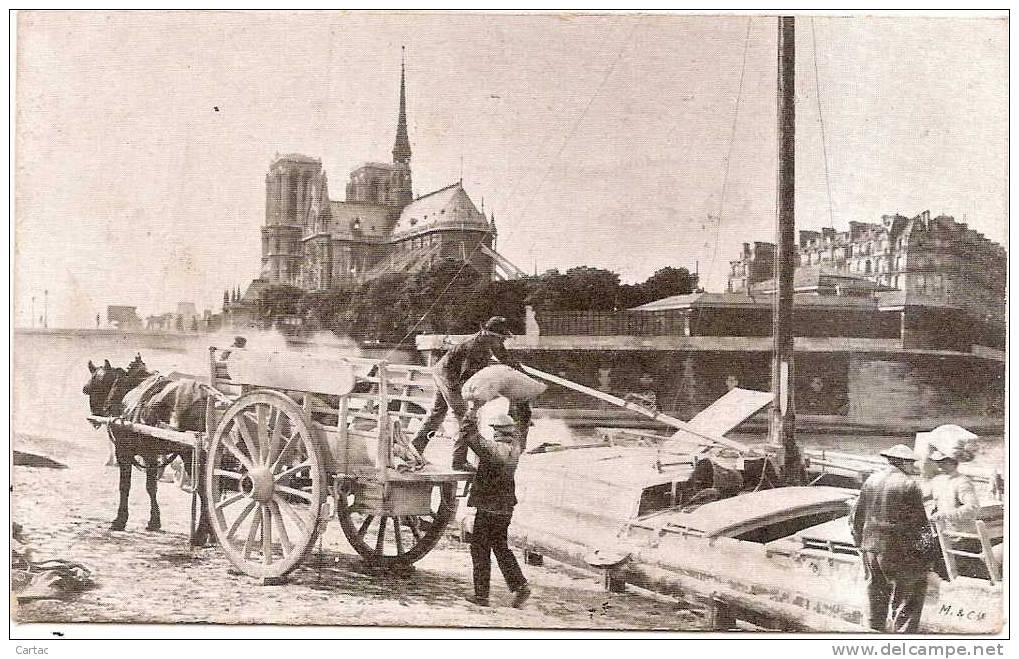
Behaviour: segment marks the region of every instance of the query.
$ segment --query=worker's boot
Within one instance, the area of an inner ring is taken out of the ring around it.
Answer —
[[[531,595],[531,590],[526,583],[516,590],[514,596],[511,606],[518,609],[523,607]]]

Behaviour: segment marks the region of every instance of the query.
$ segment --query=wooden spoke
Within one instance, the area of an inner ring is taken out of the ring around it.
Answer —
[[[393,519],[394,532],[395,538],[397,555],[402,555],[404,552],[401,534],[400,516],[394,516]]]
[[[237,493],[219,502],[215,505],[216,510],[221,510],[232,504],[247,497],[244,493]]]
[[[249,453],[251,464],[258,464],[260,461],[260,455],[257,442],[251,431],[250,425],[250,420],[247,415],[247,411],[236,416],[235,419],[236,427]]]
[[[247,560],[249,556],[262,522],[262,511],[260,507],[256,512],[253,522],[249,529],[249,532],[243,547],[242,554],[245,560]]]
[[[420,541],[422,536],[417,520],[412,517],[407,517],[406,519],[409,527],[416,541]]]
[[[231,539],[246,518],[255,509],[256,504],[258,503],[252,500],[234,521],[226,535],[227,540]]]
[[[370,525],[374,518],[372,515],[368,515],[363,522],[358,530],[358,536],[364,537]]]
[[[272,431],[269,440],[268,452],[264,462],[275,466],[276,452],[280,440],[282,436],[283,416],[278,409],[273,408],[270,421],[272,424]]]
[[[312,466],[310,462],[303,462],[298,465],[290,467],[278,474],[274,475],[274,481],[278,483],[284,478]]]
[[[383,552],[385,533],[388,517],[383,516],[379,518],[379,527],[375,549],[377,554],[381,555]]]
[[[234,480],[239,480],[242,478],[242,474],[235,472],[217,468],[213,470],[215,475],[230,478]]]
[[[313,497],[311,493],[286,486],[276,484],[276,491],[296,496],[305,500],[311,504]]]
[[[272,518],[269,507],[263,503],[260,508],[260,512],[262,520],[262,539],[263,559],[266,564],[272,564]]]
[[[283,548],[284,554],[288,554],[293,550],[293,545],[289,538],[283,518],[282,513],[279,508],[278,504],[274,500],[268,504],[272,517],[277,521],[275,526],[278,530],[281,544]]]
[[[256,415],[256,428],[259,451],[259,461],[263,464],[268,464],[269,452],[269,431],[268,427],[270,412],[269,406],[264,404],[255,405]]]
[[[286,512],[296,524],[300,533],[305,533],[307,529],[307,520],[304,520],[293,508],[290,504],[278,496],[274,496],[273,501],[277,506],[281,512],[286,511]]]
[[[287,442],[271,464],[270,468],[270,472],[274,472],[283,458],[290,449],[292,445],[300,436],[296,434],[287,438]]]
[[[223,441],[222,443],[231,453],[249,472],[253,467],[251,460],[241,452],[240,448],[237,444],[239,440],[237,428],[235,427],[230,430],[229,436],[232,440],[232,442]]]

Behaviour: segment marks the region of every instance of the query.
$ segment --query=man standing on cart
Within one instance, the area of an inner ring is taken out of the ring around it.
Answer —
[[[519,369],[519,363],[511,357],[503,344],[511,335],[506,317],[494,316],[484,323],[478,332],[448,351],[433,367],[432,372],[437,387],[430,414],[425,420],[412,441],[414,447],[419,453],[423,453],[434,432],[441,426],[448,411],[452,411],[458,424],[458,430],[454,441],[452,464],[453,470],[474,471],[467,460],[468,448],[464,438],[470,433],[476,434],[476,420],[468,415],[468,407],[461,393],[461,387],[470,377],[490,364],[493,357],[501,363]]]

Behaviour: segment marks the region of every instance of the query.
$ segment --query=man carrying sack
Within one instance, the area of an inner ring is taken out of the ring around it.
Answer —
[[[491,556],[493,552],[509,589],[514,595],[512,607],[521,608],[530,596],[531,591],[516,558],[508,546],[508,531],[516,502],[514,476],[522,448],[513,419],[505,414],[498,414],[490,422],[495,439],[488,439],[475,432],[465,436],[467,444],[480,458],[478,469],[472,486],[467,505],[477,509],[473,525],[470,547],[473,567],[474,596],[466,598],[477,606],[489,607]]]
[[[511,336],[506,318],[497,316],[491,318],[482,325],[480,331],[448,351],[433,367],[432,371],[436,387],[436,391],[429,416],[425,420],[412,441],[414,447],[422,456],[434,432],[440,427],[448,411],[452,411],[458,423],[458,431],[454,441],[452,460],[452,469],[460,471],[473,471],[473,467],[467,462],[467,445],[464,440],[465,435],[476,434],[476,421],[467,414],[468,407],[461,393],[461,387],[470,377],[487,366],[493,357],[501,363],[516,368],[520,365],[512,358],[504,346],[504,341]]]

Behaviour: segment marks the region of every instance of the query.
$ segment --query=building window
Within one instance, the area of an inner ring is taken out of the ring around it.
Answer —
[[[871,274],[872,270],[872,265],[870,260],[869,259],[865,261],[864,272],[866,274]]]

